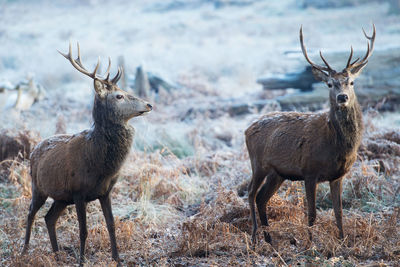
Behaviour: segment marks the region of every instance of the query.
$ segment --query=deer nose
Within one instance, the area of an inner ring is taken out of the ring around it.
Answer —
[[[348,100],[348,95],[346,94],[338,94],[337,97],[337,103],[346,103]]]
[[[151,111],[152,109],[153,108],[151,104],[148,103],[147,106]]]

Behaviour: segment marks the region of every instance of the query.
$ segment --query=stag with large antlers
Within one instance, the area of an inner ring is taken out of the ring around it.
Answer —
[[[110,193],[117,180],[117,174],[128,154],[133,140],[134,130],[127,122],[132,118],[141,115],[152,110],[152,106],[146,102],[118,88],[117,83],[122,73],[122,69],[118,68],[117,74],[110,80],[111,59],[104,77],[99,77],[97,73],[100,63],[99,60],[93,72],[90,72],[82,65],[79,46],[77,59],[72,59],[71,44],[67,55],[60,52],[78,71],[94,79],[95,98],[92,114],[94,123],[92,128],[74,135],[58,135],[47,138],[37,145],[31,155],[32,197],[27,221],[24,252],[28,249],[32,225],[36,213],[49,197],[53,198],[54,202],[45,217],[47,227],[52,247],[54,252],[58,251],[55,228],[57,220],[67,205],[75,204],[79,223],[80,237],[80,265],[84,264],[85,242],[87,237],[86,214],[86,208],[87,202],[99,199],[104,215],[109,234],[112,252],[112,257],[115,261],[119,262],[111,204]]]
[[[373,33],[370,38],[363,30],[368,42],[367,52],[361,60],[357,59],[352,62],[353,47],[346,66],[340,73],[333,70],[321,53],[321,58],[325,66],[315,64],[308,57],[303,40],[302,28],[300,28],[300,43],[305,58],[312,67],[313,74],[317,80],[325,82],[329,89],[330,111],[320,113],[274,112],[265,115],[251,125],[245,132],[247,146],[252,168],[252,177],[249,187],[249,203],[253,227],[252,234],[253,245],[256,241],[257,223],[255,209],[255,205],[257,205],[261,225],[268,226],[266,207],[267,202],[279,188],[285,179],[304,181],[308,208],[308,225],[312,226],[316,218],[316,189],[318,183],[328,181],[330,184],[331,196],[340,238],[343,238],[341,191],[343,178],[355,162],[363,131],[362,113],[354,91],[354,80],[362,71],[373,51],[375,38],[375,28],[373,24]],[[264,239],[271,244],[271,235],[264,230]]]

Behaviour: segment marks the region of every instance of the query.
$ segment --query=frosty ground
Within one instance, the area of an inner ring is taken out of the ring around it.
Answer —
[[[148,100],[154,104],[154,111],[144,118],[134,119],[131,123],[136,129],[135,143],[112,194],[112,199],[117,231],[117,242],[125,265],[190,265],[203,266],[266,265],[323,264],[340,266],[379,263],[395,266],[400,259],[399,202],[400,119],[398,113],[380,113],[372,108],[364,107],[366,130],[358,159],[344,184],[344,218],[345,240],[338,240],[327,183],[319,186],[317,203],[318,207],[313,244],[307,244],[308,229],[304,215],[303,185],[299,182],[286,182],[268,204],[268,213],[271,223],[269,230],[276,241],[273,247],[261,241],[254,250],[249,242],[250,226],[246,187],[251,175],[249,160],[244,144],[244,129],[255,119],[267,111],[280,110],[280,106],[270,106],[239,116],[209,108],[214,106],[220,109],[238,100],[251,102],[260,99],[268,99],[287,92],[265,92],[254,82],[261,76],[272,76],[302,69],[306,64],[299,47],[298,30],[303,25],[306,43],[312,58],[316,60],[320,48],[327,53],[350,51],[351,44],[359,57],[367,47],[360,27],[369,32],[373,21],[377,28],[376,52],[398,47],[400,40],[400,17],[391,13],[390,4],[383,1],[354,2],[337,8],[302,7],[302,1],[133,1],[128,5],[121,1],[76,1],[67,3],[8,1],[0,1],[0,79],[15,84],[29,75],[46,88],[46,98],[36,103],[27,111],[2,110],[0,116],[1,129],[37,131],[43,139],[55,133],[58,125],[67,133],[74,133],[91,127],[92,81],[75,70],[56,50],[67,52],[69,40],[74,44],[79,40],[84,63],[89,67],[95,64],[99,55],[103,61],[103,71],[108,55],[113,59],[113,74],[120,57],[124,58],[128,87],[138,65],[177,86],[174,90],[151,95]],[[61,250],[57,256],[52,253],[43,217],[51,205],[50,198],[39,212],[34,226],[29,255],[20,256],[30,196],[29,162],[12,162],[9,177],[0,181],[0,244],[1,264],[15,266],[40,265],[44,266],[75,265],[79,252],[78,224],[73,206],[69,207],[58,222],[57,233]],[[88,265],[112,265],[108,235],[99,204],[94,202],[88,205],[88,236],[87,247]]]

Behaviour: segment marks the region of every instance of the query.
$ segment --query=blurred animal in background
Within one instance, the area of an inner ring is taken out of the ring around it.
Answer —
[[[80,72],[88,76],[94,80],[95,97],[92,113],[94,124],[92,128],[73,135],[55,135],[44,140],[36,146],[31,155],[32,198],[27,221],[24,252],[28,249],[32,225],[36,213],[49,197],[55,199],[45,218],[51,244],[54,252],[58,251],[58,247],[55,228],[57,220],[67,205],[75,204],[79,223],[80,239],[80,265],[84,264],[85,244],[87,236],[86,215],[86,208],[87,202],[99,199],[104,215],[109,233],[113,259],[119,263],[119,256],[116,242],[114,221],[111,206],[110,193],[117,180],[119,171],[130,150],[135,130],[127,122],[134,117],[140,116],[152,110],[152,105],[120,89],[117,84],[122,74],[122,69],[118,68],[117,74],[110,80],[111,58],[106,72],[101,78],[97,73],[100,63],[98,62],[93,72],[89,72],[81,63],[80,49],[78,44],[78,58],[73,60],[71,45],[70,43],[68,54],[61,54]]]
[[[0,83],[0,110],[7,110],[11,109],[22,110],[26,110],[30,108],[34,103],[43,99],[46,95],[44,87],[35,81],[32,76],[29,76],[26,81],[22,81],[15,86],[13,86],[9,81],[4,81]]]
[[[312,227],[316,218],[316,193],[317,183],[329,181],[333,205],[340,238],[344,237],[342,222],[342,204],[341,200],[342,184],[342,179],[351,168],[356,159],[362,136],[363,130],[362,112],[354,90],[354,81],[368,62],[373,50],[376,32],[373,24],[373,33],[370,38],[364,31],[364,35],[368,40],[367,52],[363,58],[352,61],[353,47],[345,68],[339,72],[333,70],[320,52],[321,58],[326,66],[316,65],[308,57],[303,40],[302,28],[300,28],[300,41],[303,54],[310,65],[315,79],[326,83],[329,90],[330,111],[319,113],[275,112],[266,114],[254,123],[245,131],[246,143],[250,158],[252,170],[252,177],[249,187],[249,203],[253,227],[252,234],[253,245],[256,243],[257,223],[255,211],[255,203],[257,207],[261,224],[268,227],[268,222],[265,205],[286,179],[304,181],[308,208],[308,225]],[[271,237],[268,232],[264,232],[264,237],[267,242],[271,242]]]

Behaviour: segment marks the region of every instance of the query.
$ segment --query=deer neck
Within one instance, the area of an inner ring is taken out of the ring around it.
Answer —
[[[116,120],[114,114],[108,111],[106,106],[102,103],[95,103],[93,110],[93,117],[94,123],[91,132],[90,137],[93,143],[97,159],[102,159],[102,169],[105,175],[113,175],[120,169],[128,154],[133,140],[134,132],[134,128],[124,121],[120,121]]]
[[[349,106],[345,108],[339,108],[335,105],[331,103],[330,113],[329,115],[332,128],[335,133],[336,139],[336,143],[344,153],[351,153],[358,149],[361,140],[363,128],[362,113],[360,106],[356,98],[354,104]]]

